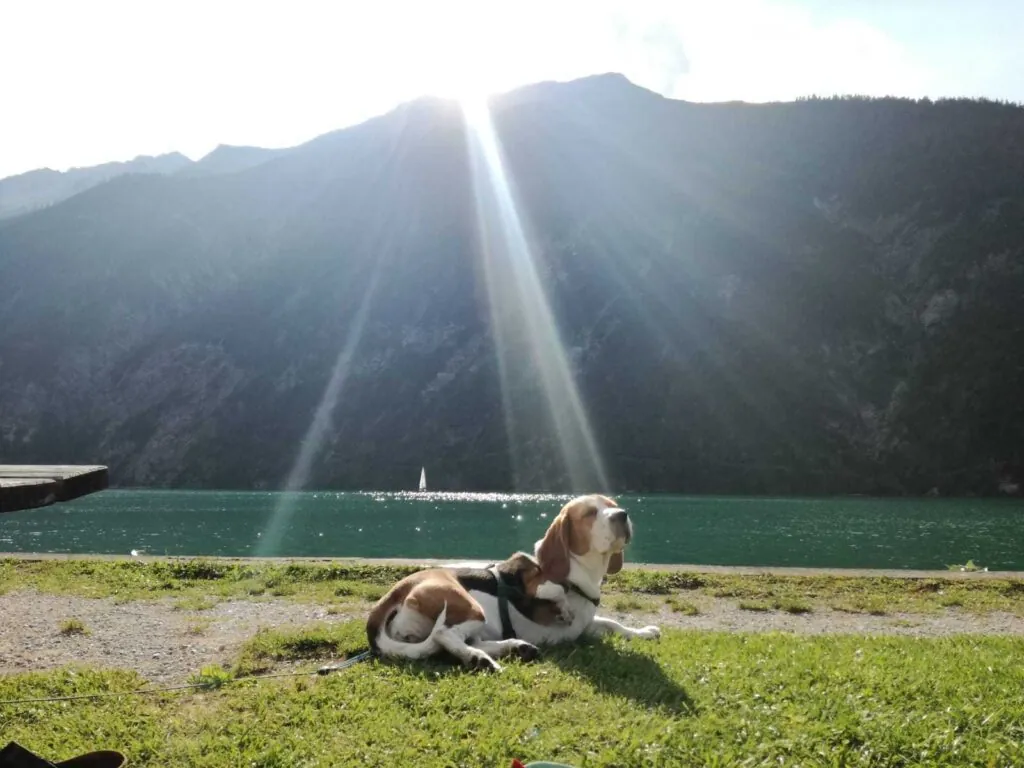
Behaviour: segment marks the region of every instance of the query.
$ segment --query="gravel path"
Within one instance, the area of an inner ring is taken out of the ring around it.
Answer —
[[[305,625],[315,622],[339,622],[354,618],[355,614],[328,615],[323,607],[289,602],[226,601],[204,611],[176,610],[172,601],[116,603],[112,600],[20,592],[0,595],[0,674],[53,668],[71,664],[136,670],[153,683],[180,682],[207,664],[234,661],[242,644],[261,628]],[[88,634],[61,634],[61,623],[74,617],[83,623]]]
[[[315,622],[339,622],[362,617],[366,612],[355,605],[351,614],[328,615],[324,607],[283,601],[225,601],[206,611],[177,611],[171,601],[116,603],[112,600],[16,592],[0,596],[0,674],[49,669],[69,664],[85,664],[93,667],[134,669],[154,683],[181,682],[204,665],[233,661],[243,643],[263,627],[300,626]],[[702,630],[735,631],[780,631],[816,635],[832,633],[887,634],[932,637],[962,634],[1007,634],[1024,636],[1024,618],[1002,612],[978,616],[951,608],[936,614],[897,614],[882,616],[843,613],[820,607],[808,615],[740,610],[734,600],[705,597],[694,601],[702,613],[687,617],[662,608],[659,613],[622,614],[606,609],[602,612],[634,627],[648,624]],[[73,617],[83,622],[88,634],[61,635],[60,624]]]

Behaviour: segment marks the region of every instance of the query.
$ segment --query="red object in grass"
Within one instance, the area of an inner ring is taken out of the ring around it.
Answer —
[[[517,759],[514,758],[512,764],[512,768],[526,768],[523,763],[522,763]]]

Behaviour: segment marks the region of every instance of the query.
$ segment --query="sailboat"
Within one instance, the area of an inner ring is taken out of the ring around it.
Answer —
[[[421,468],[421,473],[419,483],[419,492],[426,492],[427,488],[425,468]]]

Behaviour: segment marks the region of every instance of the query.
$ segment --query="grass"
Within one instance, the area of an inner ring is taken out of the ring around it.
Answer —
[[[211,623],[210,619],[201,618],[190,622],[189,623],[186,629],[187,634],[197,636],[205,634],[209,628]]]
[[[632,595],[619,595],[608,601],[608,604],[613,611],[624,613],[633,613],[651,609],[650,601],[641,600]]]
[[[790,614],[799,615],[807,614],[813,612],[812,606],[806,601],[790,598],[773,601],[773,608]]]
[[[1004,766],[1024,764],[1024,639],[1003,637],[927,639],[888,637],[758,635],[670,631],[658,642],[612,640],[546,651],[541,661],[529,665],[511,662],[499,676],[473,675],[441,662],[397,664],[373,661],[330,675],[233,682],[232,676],[285,664],[311,668],[363,646],[362,623],[357,622],[259,634],[245,647],[234,670],[206,667],[193,677],[203,691],[75,702],[0,706],[0,733],[55,760],[102,747],[122,749],[133,766],[193,765],[200,768],[357,765],[506,766],[513,760],[555,760],[579,766],[847,766]],[[0,677],[0,700],[139,688],[144,682],[128,672],[69,669]]]
[[[411,572],[415,568],[361,565],[281,564],[194,560],[126,561],[75,560],[69,561],[0,559],[0,594],[10,590],[27,588],[46,593],[113,599],[120,602],[174,598],[183,610],[205,610],[217,602],[231,599],[254,600],[278,598],[302,602],[332,603],[341,598],[360,605],[375,602],[394,581]]]
[[[765,602],[750,600],[741,600],[738,604],[739,609],[741,610],[753,612],[767,612],[771,610],[771,606]]]
[[[695,616],[702,613],[697,605],[690,601],[675,597],[667,597],[665,602],[669,609],[675,613],[688,616]]]
[[[290,628],[261,630],[243,646],[234,672],[238,677],[268,672],[277,662],[288,661],[315,660],[324,661],[341,658],[354,649],[363,649],[366,643],[365,624],[359,620],[340,624],[323,624],[310,628]]]
[[[878,616],[882,616],[887,615],[888,611],[886,603],[882,600],[876,597],[868,596],[855,596],[841,601],[833,603],[831,607],[837,611],[849,613],[860,613]]]
[[[173,607],[175,610],[186,611],[200,611],[209,610],[216,606],[216,601],[207,597],[199,595],[189,595],[176,601]]]
[[[193,560],[130,561],[40,560],[0,559],[0,592],[25,588],[47,593],[112,598],[119,602],[173,598],[183,610],[203,610],[222,600],[259,600],[280,599],[336,606],[338,611],[360,611],[380,597],[393,582],[416,569],[410,567],[339,563],[278,563]],[[977,613],[1003,611],[1024,616],[1024,580],[995,578],[936,578],[920,579],[879,577],[742,575],[625,570],[608,580],[607,605],[641,606],[622,610],[657,611],[659,598],[691,602],[690,597],[714,597],[768,604],[778,610],[787,610],[786,606],[804,606],[813,610],[832,609],[881,615],[892,613],[935,613],[954,605],[963,611]]]
[[[813,607],[808,603],[804,601],[792,598],[785,598],[783,599],[777,599],[769,602],[750,600],[741,600],[737,606],[742,610],[757,612],[781,611],[796,615],[807,614],[813,612]]]
[[[70,618],[61,622],[59,629],[59,633],[64,636],[83,635],[90,634],[84,623],[79,618]]]
[[[189,677],[189,684],[201,686],[207,690],[220,688],[232,682],[237,678],[228,670],[216,665],[207,665],[197,673]]]

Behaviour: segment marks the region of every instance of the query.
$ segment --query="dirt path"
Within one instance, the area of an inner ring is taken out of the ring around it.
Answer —
[[[315,622],[339,622],[363,616],[356,606],[351,614],[328,615],[324,607],[278,600],[262,601],[225,601],[206,611],[177,611],[171,601],[116,603],[112,600],[18,592],[0,596],[0,674],[49,669],[69,664],[136,670],[149,680],[159,683],[181,682],[206,664],[233,661],[243,643],[263,627],[301,626]],[[981,616],[950,609],[938,614],[897,614],[882,616],[843,613],[821,607],[806,615],[740,610],[734,600],[705,597],[695,600],[701,614],[687,617],[662,608],[658,613],[622,614],[610,609],[602,612],[632,626],[647,624],[701,630],[736,631],[780,631],[804,634],[852,633],[857,634],[893,634],[926,637],[966,634],[1007,634],[1024,636],[1024,618],[997,612]],[[73,618],[80,620],[89,632],[85,634],[61,635],[60,623]]]
[[[107,668],[133,669],[154,682],[180,682],[207,664],[233,661],[242,644],[262,628],[306,625],[316,622],[341,622],[356,615],[328,615],[323,607],[289,602],[226,601],[204,611],[178,611],[170,601],[137,601],[118,605],[112,600],[20,592],[0,595],[0,674],[52,668],[74,663]],[[67,635],[60,632],[61,623],[72,618],[82,621],[88,633]]]

